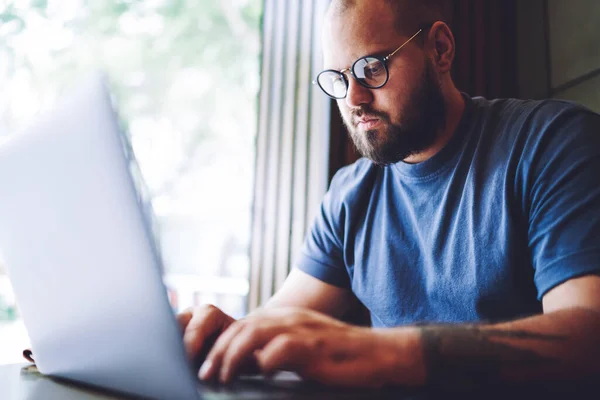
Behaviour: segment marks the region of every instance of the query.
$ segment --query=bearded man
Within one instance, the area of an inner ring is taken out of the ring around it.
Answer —
[[[334,98],[354,143],[364,158],[337,172],[304,244],[302,255],[284,285],[264,307],[237,322],[213,306],[191,309],[179,315],[189,356],[197,354],[210,336],[219,335],[199,373],[202,379],[231,380],[245,363],[254,362],[266,374],[283,368],[324,383],[347,386],[411,385],[584,379],[600,375],[600,135],[600,116],[578,105],[554,100],[536,101],[473,98],[456,89],[450,74],[455,52],[455,39],[432,0],[333,0],[323,29],[324,69],[315,80],[326,95]],[[371,327],[350,326],[338,319],[357,297],[371,313]]]

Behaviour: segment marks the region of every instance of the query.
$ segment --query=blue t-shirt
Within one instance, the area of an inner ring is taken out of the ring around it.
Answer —
[[[600,115],[575,104],[559,101],[489,100],[465,96],[466,108],[458,128],[449,143],[433,157],[419,164],[400,163],[380,168],[364,158],[336,173],[306,240],[297,267],[322,281],[351,290],[370,311],[373,327],[392,326],[420,322],[465,322],[506,320],[542,312],[541,299],[548,290],[571,278],[600,272]]]

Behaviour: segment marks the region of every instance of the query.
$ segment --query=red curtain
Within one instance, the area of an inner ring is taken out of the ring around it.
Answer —
[[[483,96],[488,98],[507,97],[515,97],[517,90],[516,34],[516,0],[491,1],[487,0],[449,0],[445,2],[448,21],[454,33],[456,41],[456,56],[453,73],[453,77],[458,88],[474,96]]]

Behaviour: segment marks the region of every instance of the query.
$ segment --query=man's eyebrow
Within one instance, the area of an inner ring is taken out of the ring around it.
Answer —
[[[373,56],[384,57],[390,54],[395,49],[386,48],[369,54],[367,54]]]
[[[395,50],[395,47],[390,47],[389,45],[387,46],[382,48],[378,50],[369,52],[370,53],[363,54],[356,58],[355,59],[355,60],[359,58],[370,56],[385,57]]]
[[[323,69],[327,70],[331,70],[340,71],[351,67],[354,62],[359,59],[364,57],[371,56],[375,56],[383,58],[384,57],[388,56],[395,49],[389,49],[391,48],[387,47],[384,49],[380,50],[371,52],[355,57],[351,63],[350,64],[343,67],[338,68],[337,66],[335,67],[328,67]]]

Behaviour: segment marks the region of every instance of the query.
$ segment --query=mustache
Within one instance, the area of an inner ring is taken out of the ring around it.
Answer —
[[[375,110],[371,106],[367,105],[362,105],[358,107],[351,110],[350,113],[354,125],[357,125],[357,120],[362,117],[373,118],[377,118],[381,119],[385,121],[389,121],[389,118],[387,114],[383,112]]]

